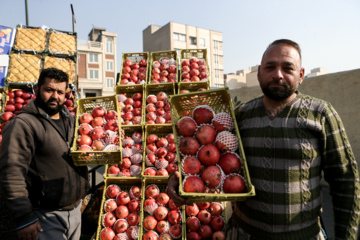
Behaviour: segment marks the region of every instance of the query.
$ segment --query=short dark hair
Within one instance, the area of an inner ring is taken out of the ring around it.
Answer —
[[[56,82],[66,82],[66,87],[68,86],[69,82],[68,74],[61,70],[56,68],[46,68],[48,69],[43,69],[41,73],[40,74],[37,85],[39,89],[40,89],[43,84],[45,83],[45,79],[48,78],[55,79]]]
[[[300,62],[302,59],[301,53],[301,49],[299,45],[299,44],[291,40],[287,39],[278,39],[280,40],[276,40],[270,44],[269,45],[264,53],[264,55],[266,51],[271,47],[276,45],[280,45],[282,44],[290,46],[294,48],[298,51],[300,58]]]

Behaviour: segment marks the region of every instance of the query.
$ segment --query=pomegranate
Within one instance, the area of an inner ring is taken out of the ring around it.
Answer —
[[[225,233],[222,231],[217,231],[213,233],[212,236],[212,240],[225,240],[226,238]]]
[[[158,148],[158,150],[156,151],[156,155],[160,158],[161,158],[166,156],[168,152],[166,149],[167,148],[162,147]]]
[[[121,168],[126,169],[130,168],[131,164],[132,164],[130,159],[128,157],[124,157],[126,158],[123,158],[119,165]]]
[[[158,204],[163,206],[167,205],[170,199],[168,195],[169,194],[164,193],[160,193],[156,198],[156,200]]]
[[[169,212],[167,216],[168,221],[172,224],[180,223],[181,221],[181,215],[179,211],[177,210],[173,210]]]
[[[231,116],[227,113],[219,113],[214,116],[212,123],[215,128],[218,132],[227,131],[232,131],[234,128],[234,122]]]
[[[156,227],[157,232],[161,234],[161,233],[168,232],[169,230],[169,223],[167,221],[163,220],[162,220],[160,221],[159,221]]]
[[[134,213],[130,213],[127,218],[127,220],[130,226],[134,226],[138,225],[140,220],[140,216],[136,213],[132,212]]]
[[[5,112],[14,112],[15,110],[15,106],[13,104],[9,104],[5,106]]]
[[[200,222],[198,218],[196,217],[189,217],[186,222],[186,227],[187,231],[192,232],[196,232],[200,227]]]
[[[114,229],[116,233],[122,233],[126,232],[127,229],[129,225],[128,224],[125,219],[118,219],[115,223],[114,225]]]
[[[202,239],[211,239],[212,233],[213,232],[210,226],[208,225],[202,225],[199,230],[198,232]]]
[[[166,138],[169,144],[170,143],[175,143],[175,137],[173,133],[171,133],[167,135]]]
[[[172,153],[175,153],[176,151],[176,147],[175,143],[169,143],[167,147],[168,151]]]
[[[196,155],[197,152],[200,146],[199,142],[195,139],[197,138],[189,137],[185,137],[181,138],[179,146],[180,152],[184,155]]]
[[[220,168],[216,166],[210,166],[206,168],[205,168],[203,172],[201,174],[201,179],[204,181],[205,185],[206,186],[212,189],[215,188],[219,187],[220,184],[222,179],[222,176]]]
[[[91,146],[93,149],[93,151],[102,151],[104,149],[105,145],[105,143],[101,140],[97,140],[93,141]]]
[[[176,125],[176,130],[177,128],[178,134],[179,136],[190,137],[191,137],[195,134],[197,126],[193,119],[189,117],[184,117],[180,119]]]
[[[147,198],[155,198],[159,195],[160,191],[159,193],[159,188],[154,184],[152,184],[148,186],[147,187],[145,191],[145,194]]]
[[[156,144],[158,148],[165,147],[169,146],[168,145],[168,140],[165,138],[159,138],[157,142],[156,140]]]
[[[224,193],[242,193],[245,189],[246,187],[244,179],[240,176],[236,174],[229,174],[225,179],[223,184],[222,189]]]
[[[211,123],[213,118],[215,114],[213,110],[210,106],[206,105],[200,105],[193,110],[192,115],[193,118],[197,124],[198,125],[207,123]]]
[[[118,219],[124,219],[129,215],[129,211],[128,207],[124,205],[121,205],[117,207],[115,211],[115,214]]]
[[[121,191],[119,186],[117,185],[109,185],[106,189],[106,195],[110,198],[115,198],[120,192]]]
[[[201,171],[203,167],[202,167],[201,163],[196,157],[192,157],[188,156],[183,161],[182,166],[182,170],[184,174],[189,175],[198,175]]]
[[[116,207],[117,209],[117,204],[115,200],[113,199],[109,199],[105,202],[104,207],[105,212],[111,212],[115,211]]]
[[[169,174],[170,174],[178,170],[178,165],[172,162],[170,163],[169,164],[166,168],[166,169],[168,173]],[[169,155],[168,153],[167,157]]]
[[[140,210],[140,201],[135,199],[132,199],[128,204],[128,208],[130,212],[139,212]]]
[[[149,176],[155,176],[156,174],[156,169],[154,168],[147,168],[146,170],[145,168],[144,175]]]
[[[197,203],[197,204],[199,208],[199,209],[204,210],[210,208],[211,204],[210,202],[203,202],[201,203]]]
[[[173,238],[178,238],[180,237],[182,233],[182,229],[180,225],[178,224],[174,224],[176,225],[172,225],[170,228],[170,232],[169,230],[171,236],[175,237]]]
[[[77,151],[87,152],[88,151],[93,151],[93,150],[90,146],[86,145],[84,145],[80,147]]]
[[[200,211],[198,205],[194,203],[188,205],[186,205],[185,210],[186,215],[189,217],[193,216],[197,216],[197,215],[199,212]]]
[[[112,227],[116,221],[116,217],[115,216],[112,212],[108,212],[103,215],[103,220],[102,222],[104,227]]]
[[[214,127],[210,125],[201,125],[196,132],[195,137],[196,137],[200,144],[205,145],[214,143],[216,138],[217,133]]]
[[[223,208],[221,204],[217,203],[212,203],[210,206],[210,212],[212,216],[221,216],[223,211]]]
[[[157,149],[157,147],[155,143],[150,143],[152,144],[148,144],[146,148],[147,152],[147,153],[152,154],[152,153],[156,153]]]
[[[172,240],[172,238],[170,234],[168,233],[162,233],[159,238],[159,240]]]
[[[98,126],[101,127],[103,126],[105,122],[104,123],[104,118],[102,117],[97,117],[93,118],[93,119],[91,123],[92,127],[94,127],[94,128]]]
[[[118,121],[116,120],[109,120],[104,126],[105,130],[117,131],[119,130]]]
[[[80,146],[86,145],[90,146],[92,144],[92,140],[91,137],[90,137],[87,135],[83,135],[79,137],[78,137],[76,141],[77,141],[77,145]],[[4,112],[3,116],[5,114]]]
[[[105,129],[101,127],[95,127],[91,132],[91,137],[93,141],[98,140],[104,138],[105,134]]]
[[[124,177],[131,177],[131,173],[129,169],[122,169],[120,173],[119,172],[119,176]]]
[[[115,233],[113,229],[111,228],[107,228],[109,227],[102,229],[100,235],[101,240],[111,240],[115,237]]]
[[[125,205],[129,203],[130,201],[130,197],[128,193],[126,192],[122,192],[116,196],[116,202],[120,205]]]
[[[227,175],[231,173],[237,173],[240,171],[241,167],[241,163],[240,159],[238,155],[234,153],[227,153],[220,157],[220,159],[219,164],[225,174]]]
[[[105,108],[100,106],[96,107],[95,107],[92,112],[92,116],[95,118],[97,117],[101,117],[101,118],[105,116],[106,112]]]
[[[200,235],[196,232],[190,232],[187,236],[187,240],[201,240],[202,239]]]
[[[107,111],[104,117],[106,118],[104,119],[108,121],[111,120],[116,120],[118,119],[118,115],[116,111],[112,110],[108,111]]]
[[[108,169],[107,173],[110,175],[116,175],[120,172],[120,168],[116,165],[111,165]]]
[[[6,122],[7,121],[8,121],[13,118],[14,114],[11,112],[5,112],[1,115],[1,119]]]
[[[191,192],[202,193],[205,191],[205,187],[204,183],[201,178],[194,176],[190,176],[186,178],[185,178],[183,186],[185,192]]]
[[[143,235],[143,240],[158,240],[158,234],[155,232],[151,230],[147,232]]]
[[[132,186],[129,191],[129,196],[130,194],[131,199],[140,199],[141,197],[141,193],[142,191],[140,187],[136,186]]]
[[[215,165],[219,162],[221,155],[219,150],[215,145],[211,144],[201,147],[198,153],[198,158],[203,165],[207,166],[211,166]]]
[[[210,226],[212,227],[213,231],[219,231],[223,229],[224,225],[224,221],[222,217],[218,216],[216,217],[214,217],[211,221]]]
[[[167,208],[163,206],[159,206],[159,207],[155,209],[154,214],[154,216],[158,221],[166,219],[168,212]]]
[[[170,210],[177,210],[181,208],[182,207],[177,207],[172,199],[170,199],[168,203],[168,206]]]
[[[217,136],[215,142],[216,145],[221,152],[222,153],[233,152],[237,150],[239,146],[238,140],[236,136],[230,132],[228,131],[221,131]]]
[[[145,229],[148,230],[154,230],[156,228],[157,224],[157,220],[152,216],[147,216],[144,220],[143,222],[144,226]]]
[[[80,135],[90,135],[92,129],[93,129],[91,125],[84,123],[86,124],[82,124],[79,126],[78,133]]]
[[[210,224],[210,223],[212,219],[212,217],[210,213],[206,210],[201,210],[198,214],[197,216],[199,220],[202,225],[206,224],[206,225]]]

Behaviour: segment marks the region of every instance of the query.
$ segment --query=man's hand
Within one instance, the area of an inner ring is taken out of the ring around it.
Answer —
[[[39,222],[39,221],[36,222],[26,227],[19,230],[18,231],[18,235],[20,240],[38,240],[38,231],[41,232],[43,231]]]
[[[187,199],[183,198],[184,197],[179,196],[176,190],[179,186],[179,176],[180,174],[177,170],[169,179],[167,187],[168,189],[168,194],[170,197],[174,202],[177,207],[181,206],[187,203]]]

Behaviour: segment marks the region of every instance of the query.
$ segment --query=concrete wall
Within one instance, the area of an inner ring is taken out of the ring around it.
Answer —
[[[360,69],[356,69],[354,70],[323,75],[304,79],[303,84],[299,87],[299,91],[304,94],[308,94],[317,98],[325,100],[331,103],[337,111],[341,118],[345,127],[347,135],[358,163],[360,166],[360,109]],[[254,87],[246,87],[238,89],[230,90],[231,96],[234,97],[236,96],[241,102],[245,102],[249,100],[262,95],[261,88],[258,86]]]

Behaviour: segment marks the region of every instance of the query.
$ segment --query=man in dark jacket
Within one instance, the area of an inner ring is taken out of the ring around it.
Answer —
[[[42,70],[35,90],[36,98],[28,103],[5,127],[3,133],[3,139],[0,154],[0,193],[5,200],[17,227],[18,234],[20,239],[79,239],[81,232],[81,199],[85,196],[89,186],[87,168],[74,166],[70,153],[70,147],[73,141],[74,134],[75,118],[64,106],[65,94],[68,84],[68,75],[62,71],[54,68]]]

